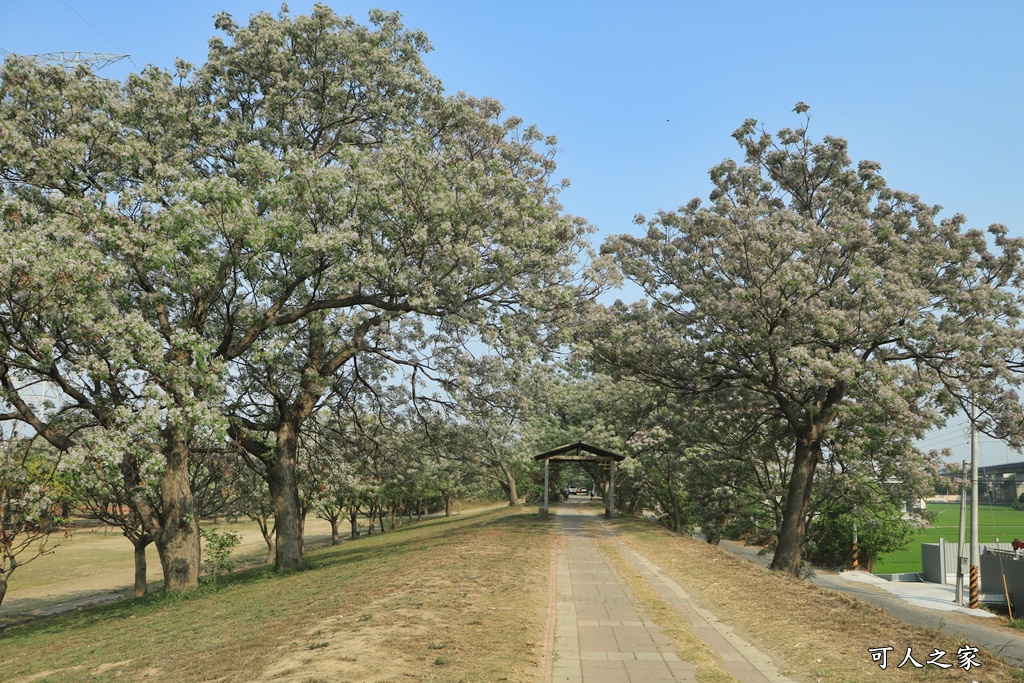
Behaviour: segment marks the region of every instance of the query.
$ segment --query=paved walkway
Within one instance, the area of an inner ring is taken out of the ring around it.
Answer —
[[[670,638],[642,609],[625,581],[594,540],[595,535],[615,535],[590,509],[570,504],[561,506],[555,519],[559,536],[553,567],[555,574],[554,619],[549,619],[549,651],[546,655],[545,681],[580,683],[654,683],[695,681],[694,666],[672,646]],[[737,636],[711,613],[695,604],[681,587],[662,573],[658,567],[637,553],[621,547],[621,552],[648,584],[691,625],[692,632],[722,658],[721,666],[740,683],[788,683],[770,659]]]

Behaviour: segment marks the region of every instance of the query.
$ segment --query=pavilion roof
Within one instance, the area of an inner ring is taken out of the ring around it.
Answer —
[[[577,442],[558,447],[534,456],[535,460],[553,459],[558,460],[609,461],[622,461],[627,457],[583,442]]]

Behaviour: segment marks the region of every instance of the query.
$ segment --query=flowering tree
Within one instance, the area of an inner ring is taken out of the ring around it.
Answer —
[[[296,459],[299,432],[338,370],[362,351],[401,355],[411,335],[426,336],[427,325],[402,319],[430,319],[432,334],[456,337],[469,327],[497,334],[542,332],[549,316],[522,315],[527,311],[558,311],[574,294],[568,286],[587,226],[561,214],[550,179],[554,141],[502,114],[496,101],[445,96],[419,57],[428,46],[422,34],[404,29],[396,15],[374,12],[368,28],[318,5],[309,17],[255,15],[247,28],[222,15],[216,21],[228,40],[214,39],[204,67],[178,63],[174,74],[151,67],[122,84],[12,58],[5,63],[0,86],[0,302],[0,382],[9,418],[25,421],[60,450],[107,456],[115,465],[129,452],[147,475],[127,482],[135,508],[159,551],[167,590],[184,590],[198,585],[200,540],[189,476],[191,460],[222,446],[225,432],[265,457],[278,534],[277,564],[284,569],[301,563],[301,526]],[[78,410],[91,428],[65,432],[25,401],[14,378],[19,372],[57,385],[65,410]],[[280,362],[287,371],[267,373],[267,364]]]
[[[888,188],[874,162],[851,163],[845,141],[831,136],[814,143],[805,126],[768,135],[749,119],[734,135],[745,153],[745,165],[727,160],[710,171],[714,187],[709,206],[695,200],[675,212],[662,212],[649,222],[644,237],[621,236],[610,239],[603,248],[617,259],[624,274],[643,288],[650,302],[605,310],[592,337],[596,358],[684,396],[739,392],[757,405],[768,407],[785,427],[793,453],[773,569],[798,573],[815,474],[837,425],[848,424],[895,435],[909,443],[951,411],[951,396],[983,402],[995,426],[1014,423],[1000,407],[1019,406],[1012,367],[1020,309],[1010,287],[1019,287],[1021,240],[1008,238],[1004,226],[990,227],[991,247],[983,232],[965,229],[962,215],[938,221],[939,207],[924,204],[917,196]],[[866,423],[861,412],[865,406],[891,419]],[[898,462],[907,450],[888,454]]]
[[[79,505],[78,514],[120,529],[125,537],[132,543],[134,550],[134,597],[142,597],[148,592],[146,548],[153,542],[133,504],[131,492],[128,488],[133,482],[141,479],[137,464],[131,457],[122,459],[118,464],[104,458],[93,459],[86,457],[65,471],[65,476],[74,492]],[[125,471],[134,471],[125,476]]]
[[[279,329],[233,360],[238,380],[228,410],[236,440],[264,462],[275,510],[278,567],[296,567],[301,561],[296,466],[297,443],[303,423],[315,411],[339,371],[351,372],[358,356],[372,354],[396,363],[420,365],[426,346],[458,342],[469,328],[506,333],[527,319],[522,312],[557,310],[574,292],[568,287],[586,226],[560,214],[551,180],[553,142],[514,118],[504,118],[496,101],[443,96],[440,85],[423,67],[419,54],[428,47],[423,34],[403,29],[396,15],[374,13],[375,31],[369,31],[318,6],[311,17],[294,20],[258,15],[244,28],[223,15],[217,20],[231,44],[214,41],[209,62],[201,71],[205,97],[227,111],[218,159],[258,157],[258,164],[231,172],[243,184],[247,200],[274,212],[287,206],[287,222],[276,218],[266,227],[283,230],[278,238],[293,243],[296,219],[307,225],[308,234],[291,260],[309,276],[294,285],[290,296],[309,313],[293,325]],[[243,307],[229,314],[249,318]]]
[[[52,449],[40,448],[36,440],[11,434],[2,437],[0,444],[0,605],[6,595],[9,579],[16,569],[42,556],[53,552],[54,546],[49,544],[49,536],[68,522],[59,514],[57,497],[54,492],[58,485],[57,470],[59,459]]]

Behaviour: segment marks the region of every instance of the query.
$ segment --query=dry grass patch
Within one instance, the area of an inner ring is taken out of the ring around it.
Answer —
[[[752,644],[767,651],[803,680],[818,683],[856,683],[882,681],[954,681],[1000,683],[1024,680],[1022,673],[983,650],[979,658],[983,665],[968,672],[960,668],[942,669],[928,664],[922,669],[896,668],[910,647],[916,660],[924,665],[934,648],[948,652],[943,661],[956,664],[956,652],[963,644],[941,633],[914,627],[888,616],[882,610],[844,594],[826,590],[762,568],[695,539],[681,536],[641,519],[620,518],[610,523],[619,531],[620,540],[649,559]],[[871,662],[869,648],[892,646],[886,671]]]
[[[16,623],[23,612],[105,593],[117,592],[131,594],[134,583],[134,559],[132,544],[115,528],[101,525],[75,529],[68,537],[52,536],[51,540],[56,546],[55,552],[18,568],[12,576],[10,588],[0,609],[0,626]],[[268,551],[256,524],[248,521],[214,524],[204,521],[202,527],[238,531],[243,541],[231,556],[237,566],[254,566],[264,563]],[[307,521],[305,543],[308,548],[322,547],[330,543],[330,527],[326,521],[311,518]],[[146,550],[150,591],[159,591],[163,584],[158,553],[152,543]]]
[[[544,536],[534,537],[528,523],[516,529],[494,525],[437,548],[406,569],[404,578],[390,586],[387,595],[361,605],[359,613],[328,616],[315,624],[300,638],[281,648],[281,656],[256,680],[301,682],[324,676],[326,680],[371,683],[390,680],[533,681],[538,662],[548,578],[544,569]]]
[[[220,587],[181,597],[157,597],[113,604],[10,629],[0,635],[0,680],[95,681],[122,680],[187,681],[360,681],[536,681],[547,600],[550,541],[547,524],[521,508],[428,522],[309,554],[311,568],[279,578],[259,569],[229,577]]]

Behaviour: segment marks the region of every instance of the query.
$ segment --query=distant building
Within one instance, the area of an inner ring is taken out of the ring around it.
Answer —
[[[979,496],[979,502],[987,502],[1009,504],[1018,499],[1024,492],[1024,462],[995,465],[978,468]],[[944,474],[951,479],[962,476],[962,471],[957,468],[947,470]],[[958,492],[950,487],[947,492],[959,501]],[[968,490],[968,501],[970,498],[970,491]]]

